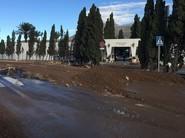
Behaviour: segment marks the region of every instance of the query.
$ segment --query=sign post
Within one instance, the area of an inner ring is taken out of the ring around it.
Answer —
[[[164,43],[162,39],[162,36],[156,36],[156,45],[158,48],[158,72],[160,72],[160,59],[161,51],[161,47],[164,46]]]

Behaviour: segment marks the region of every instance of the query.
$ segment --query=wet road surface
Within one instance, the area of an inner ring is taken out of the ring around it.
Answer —
[[[172,121],[176,114],[171,113],[157,109],[148,108],[134,100],[130,100],[118,97],[107,97],[99,96],[92,92],[85,92],[76,88],[67,88],[54,85],[50,83],[37,80],[21,79],[18,81],[13,83],[8,79],[0,75],[0,103],[6,107],[10,111],[14,113],[23,126],[23,130],[27,138],[144,138],[161,137],[165,138],[178,137],[183,137],[183,130],[177,130],[182,124],[183,126],[184,117],[175,119],[178,120],[177,127],[174,126],[170,127],[164,123],[155,122],[155,120],[163,118],[167,121]],[[152,113],[154,118],[148,119],[143,119],[147,116],[151,116]],[[145,113],[142,117],[141,111]]]

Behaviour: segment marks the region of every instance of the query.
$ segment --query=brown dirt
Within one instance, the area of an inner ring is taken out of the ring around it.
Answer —
[[[129,69],[123,68],[119,66],[101,66],[93,68],[77,67],[65,65],[58,63],[53,63],[25,62],[2,62],[1,60],[0,64],[0,68],[2,69],[10,67],[13,67],[21,69],[26,72],[29,76],[39,78],[44,80],[48,80],[55,83],[60,84],[66,85],[67,84],[74,86],[79,86],[100,92],[104,92],[104,90],[107,90],[114,94],[124,94],[125,86],[126,86],[128,82],[138,81],[149,82],[171,85],[176,84],[181,85],[185,84],[185,80],[178,76],[174,74],[170,73],[166,73],[148,72],[137,69]]]
[[[0,68],[14,67],[19,68],[31,75],[29,76],[37,77],[43,79],[49,80],[55,83],[63,85],[67,87],[80,87],[84,89],[96,91],[98,94],[109,95],[117,95],[115,94],[121,95],[125,97],[125,101],[129,99],[134,100],[138,103],[140,103],[148,105],[155,109],[159,109],[171,113],[176,114],[176,116],[184,118],[185,114],[185,102],[184,98],[185,98],[184,92],[185,88],[185,80],[179,76],[171,73],[166,73],[148,72],[137,69],[129,69],[124,67],[118,66],[102,66],[91,68],[93,69],[82,67],[77,67],[69,66],[58,63],[48,63],[18,62],[0,62]]]
[[[0,67],[1,69],[9,67],[15,67],[21,69],[26,72],[29,76],[51,81],[51,82],[63,85],[67,87],[73,86],[71,87],[81,87],[86,89],[95,91],[99,94],[116,94],[124,96],[129,98],[134,98],[141,101],[147,101],[155,103],[160,102],[158,103],[162,103],[166,101],[170,101],[166,98],[167,94],[172,100],[176,91],[185,84],[185,80],[179,76],[171,73],[165,73],[149,72],[143,71],[139,69],[127,69],[126,67],[116,66],[101,66],[92,68],[78,67],[70,66],[59,63],[50,63],[44,62],[46,63],[34,62],[1,62]],[[127,89],[128,86],[139,83],[143,82],[143,88],[148,88],[141,93],[137,94],[130,93]],[[156,92],[155,88],[159,88],[159,92]],[[173,89],[173,92],[169,91]],[[170,88],[168,89],[165,88]]]
[[[0,138],[22,138],[24,137],[23,133],[22,135],[21,126],[16,119],[15,115],[14,115],[6,110],[4,107],[0,106]]]

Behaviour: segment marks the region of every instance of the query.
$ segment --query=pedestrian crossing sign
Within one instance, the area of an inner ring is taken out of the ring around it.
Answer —
[[[161,36],[156,36],[156,46],[160,46],[158,47],[163,46],[164,46],[163,37]]]

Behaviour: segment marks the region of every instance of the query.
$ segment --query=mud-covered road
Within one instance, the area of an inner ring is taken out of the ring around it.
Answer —
[[[6,107],[11,112],[15,114],[22,127],[22,130],[26,137],[31,138],[104,138],[144,138],[180,138],[185,136],[185,117],[183,113],[179,112],[177,113],[167,109],[145,104],[131,98],[120,97],[100,96],[92,92],[85,92],[82,90],[75,88],[67,88],[55,85],[50,83],[37,80],[21,79],[15,80],[9,77],[0,76],[0,104]],[[181,98],[185,98],[185,95],[182,91]],[[183,104],[178,106],[184,106]]]

